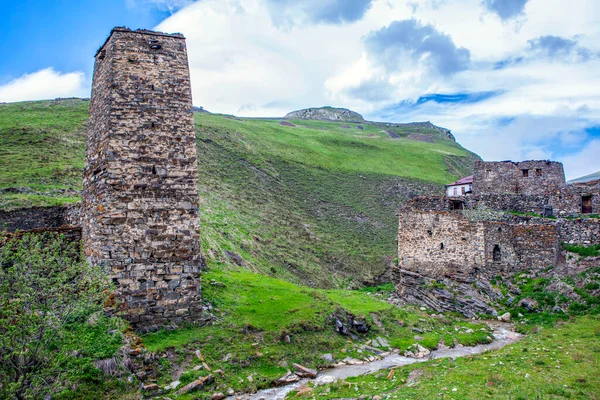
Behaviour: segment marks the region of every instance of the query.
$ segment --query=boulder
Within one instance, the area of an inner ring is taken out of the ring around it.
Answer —
[[[284,386],[293,383],[298,382],[301,378],[297,375],[288,371],[288,373],[275,381],[272,385],[277,386]]]
[[[295,374],[301,377],[314,378],[316,378],[317,374],[316,370],[305,367],[299,364],[293,363],[292,365],[296,371],[295,370]]]
[[[537,301],[529,298],[525,298],[520,301],[518,305],[524,307],[529,311],[535,311],[538,309],[539,305]]]
[[[177,395],[181,395],[189,392],[195,390],[199,389],[203,387],[207,384],[211,383],[215,380],[213,375],[207,375],[209,376],[202,377],[190,383],[182,388],[176,392]]]
[[[508,312],[507,312],[503,314],[499,316],[498,315],[498,320],[504,322],[510,322],[511,318],[511,314]]]
[[[427,357],[431,353],[428,349],[417,343],[415,343],[406,350],[404,354],[405,357],[417,358],[419,359]]]

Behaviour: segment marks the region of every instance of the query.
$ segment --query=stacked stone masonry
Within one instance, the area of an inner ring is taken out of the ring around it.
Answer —
[[[514,194],[537,195],[546,195],[552,193],[565,184],[565,180],[563,167],[560,162],[547,161],[532,161],[514,162],[510,161],[492,162],[477,161],[474,163],[473,186],[473,194]]]
[[[426,305],[440,311],[458,311],[471,317],[479,313],[496,314],[495,304],[505,296],[491,283],[498,277],[508,277],[520,272],[540,271],[549,267],[564,266],[565,258],[562,243],[589,245],[600,243],[600,220],[592,215],[600,210],[600,181],[572,184],[565,184],[562,164],[550,161],[504,162],[492,163],[477,161],[474,167],[473,195],[457,197],[414,197],[399,212],[398,253],[398,264],[391,273],[401,301]],[[540,214],[540,216],[515,215],[506,211]],[[541,218],[549,213],[553,218]]]
[[[129,320],[137,330],[153,330],[161,326],[199,318],[202,311],[201,302],[200,272],[202,267],[199,233],[199,218],[198,175],[191,90],[185,41],[182,35],[115,28],[96,55],[88,128],[81,223],[83,232],[83,247],[85,256],[91,263],[104,266],[116,287],[114,301],[107,304],[108,308],[114,308]]]

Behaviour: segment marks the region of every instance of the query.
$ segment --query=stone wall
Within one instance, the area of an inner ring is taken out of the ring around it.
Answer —
[[[506,194],[501,195],[485,194],[477,194],[479,195],[470,196],[467,200],[468,208],[476,208],[482,206],[489,209],[503,211],[515,211],[525,213],[533,213],[542,214],[545,206],[552,206],[552,201],[551,197],[544,195]]]
[[[560,241],[564,243],[587,245],[591,245],[600,243],[600,219],[590,218],[579,218],[577,219],[562,219],[558,222],[560,234]]]
[[[424,304],[439,311],[458,311],[471,317],[479,313],[495,314],[495,302],[504,296],[489,283],[498,276],[509,276],[517,272],[527,270],[539,270],[562,263],[560,232],[556,221],[538,218],[533,219],[514,216],[509,216],[504,220],[492,220],[470,221],[460,212],[412,210],[400,213],[398,240],[398,266],[393,274],[397,292],[404,301],[411,303]]]
[[[582,215],[582,196],[591,196],[593,208],[592,212],[596,214],[600,213],[600,185],[597,183],[568,184],[550,195],[502,194],[480,194],[456,197],[430,196],[417,196],[407,202],[403,209],[429,210],[446,211],[455,209],[457,203],[461,202],[464,209],[483,208],[501,211],[514,211],[524,213],[530,213],[543,214],[546,207],[550,207],[554,216],[577,216]]]
[[[88,127],[82,213],[83,247],[86,258],[92,263],[104,266],[116,286],[113,305],[138,330],[145,331],[187,320],[195,321],[202,317],[200,273],[203,264],[200,251],[199,220],[198,174],[191,92],[185,40],[181,34],[171,35],[148,31],[134,31],[116,27],[96,55]]]
[[[550,161],[530,161],[516,162],[508,161],[494,162],[474,161],[473,194],[508,194],[541,195],[548,195],[558,190],[561,186],[565,185],[565,180],[563,167],[561,163]]]
[[[70,205],[51,207],[36,207],[13,210],[14,211],[0,211],[0,230],[5,230],[9,232],[19,231],[27,231],[37,229],[57,228],[63,226],[80,226],[79,222],[80,204],[70,204]]]
[[[592,204],[592,213],[596,214],[600,214],[600,180],[590,181],[591,182],[569,184],[561,188],[554,197],[557,210],[559,210],[559,214],[566,215],[574,215],[582,213],[582,196],[591,196]]]

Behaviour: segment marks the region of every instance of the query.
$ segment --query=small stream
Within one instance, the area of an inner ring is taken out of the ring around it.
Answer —
[[[493,331],[494,340],[488,344],[482,344],[470,347],[458,347],[435,350],[427,357],[420,359],[405,357],[395,353],[386,356],[380,360],[354,365],[342,365],[320,371],[316,379],[303,379],[295,383],[280,387],[262,390],[254,394],[240,396],[245,400],[283,400],[289,392],[299,389],[309,382],[313,382],[316,386],[332,383],[337,380],[373,373],[381,370],[443,358],[455,358],[479,354],[492,350],[499,349],[520,340],[522,336],[512,330],[512,324],[495,321],[488,321],[487,323]],[[240,398],[239,396],[234,396],[229,399]]]

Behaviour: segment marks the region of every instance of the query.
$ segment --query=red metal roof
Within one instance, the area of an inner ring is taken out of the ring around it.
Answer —
[[[451,183],[445,186],[454,186],[459,185],[472,184],[473,182],[473,175],[471,175],[460,179],[455,182]]]

